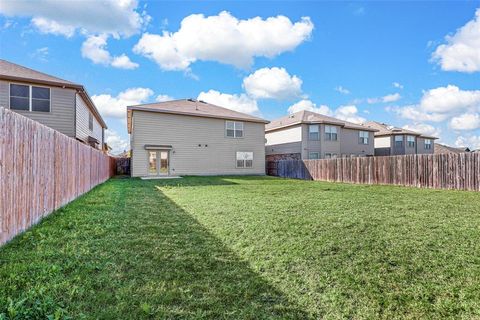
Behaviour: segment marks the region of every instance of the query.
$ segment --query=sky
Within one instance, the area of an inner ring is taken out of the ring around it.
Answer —
[[[480,1],[405,1],[339,1],[335,2],[313,1],[237,1],[122,1],[2,0],[0,7],[0,58],[84,85],[107,123],[106,141],[116,153],[128,149],[129,138],[126,126],[126,106],[174,99],[195,98],[270,120],[301,110],[310,110],[357,123],[373,120],[439,137],[438,141],[454,146],[480,147]]]

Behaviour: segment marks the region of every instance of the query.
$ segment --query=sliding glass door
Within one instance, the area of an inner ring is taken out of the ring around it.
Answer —
[[[158,175],[169,175],[169,150],[150,150],[148,153],[148,174],[153,176]]]

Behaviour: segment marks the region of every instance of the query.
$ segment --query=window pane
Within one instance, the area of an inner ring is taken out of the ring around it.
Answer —
[[[10,107],[11,109],[20,110],[29,110],[29,98],[24,98],[10,97]]]
[[[243,137],[243,130],[235,130],[235,137]]]
[[[319,126],[317,125],[310,125],[309,128],[309,132],[312,133],[318,133],[319,131]]]
[[[309,135],[309,139],[312,140],[319,140],[319,133],[317,132],[310,132]]]
[[[335,141],[337,140],[337,133],[332,133],[331,136],[332,134],[332,139],[330,140]]]
[[[232,129],[227,129],[227,136],[230,137],[234,137],[235,134],[233,133],[236,132]]]
[[[244,155],[244,159],[249,160],[253,160],[253,152],[245,152]]]
[[[244,160],[237,160],[237,167],[244,167]]]
[[[20,97],[24,97],[28,98],[29,96],[29,86],[25,85],[11,84],[10,87],[10,96]]]
[[[395,141],[398,141],[396,142],[401,141],[399,142],[403,141],[403,136],[399,135],[401,136],[398,135],[396,136],[395,137]]]
[[[233,130],[235,129],[234,122],[230,121],[226,121],[226,126],[227,130],[229,129]]]
[[[331,128],[331,132],[336,134],[337,132],[337,127],[333,126]]]
[[[50,99],[50,89],[48,88],[38,87],[34,87],[33,85],[32,90],[32,98],[45,99]]]
[[[32,111],[50,112],[50,100],[42,100],[32,99]]]
[[[243,122],[235,122],[235,130],[243,130]]]
[[[243,160],[244,158],[243,152],[236,152],[236,159],[239,160]]]
[[[249,168],[253,167],[253,160],[245,160],[245,167],[249,167]]]

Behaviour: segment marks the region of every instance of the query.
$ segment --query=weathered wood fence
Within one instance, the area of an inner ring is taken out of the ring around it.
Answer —
[[[480,153],[462,153],[460,154],[414,155],[375,157],[363,157],[311,160],[283,160],[267,162],[267,174],[281,177],[362,184],[386,184],[441,189],[450,189],[480,191]]]
[[[78,197],[115,174],[115,160],[105,154],[34,121],[6,109],[0,107],[0,245],[39,221],[43,217]]]

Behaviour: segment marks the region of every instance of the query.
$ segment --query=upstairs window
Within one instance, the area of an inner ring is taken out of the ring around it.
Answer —
[[[329,141],[337,141],[338,139],[337,127],[336,126],[332,126],[326,125],[325,128],[325,139]]]
[[[31,111],[44,112],[50,112],[50,88],[16,84],[10,84],[10,109],[19,110]]]
[[[413,136],[407,136],[407,145],[410,149],[411,148],[415,147],[415,137]]]
[[[243,122],[231,121],[226,121],[226,136],[229,137],[235,138],[239,138],[243,137],[244,129],[244,123]]]
[[[395,138],[395,147],[403,147],[403,136],[401,135],[396,135]]]
[[[432,149],[432,140],[430,139],[425,139],[424,145],[425,149]]]
[[[20,110],[24,110],[29,111],[30,109],[30,87],[27,85],[10,84],[10,109]]]
[[[368,145],[369,135],[369,133],[365,131],[359,131],[359,144],[361,144]]]
[[[309,140],[319,140],[319,125],[309,125]]]
[[[93,131],[93,117],[92,113],[89,112],[89,130],[92,131]]]
[[[239,168],[252,168],[253,166],[253,152],[237,152],[236,155],[236,167]]]
[[[319,152],[309,152],[309,159],[313,160],[320,159],[320,157]]]

